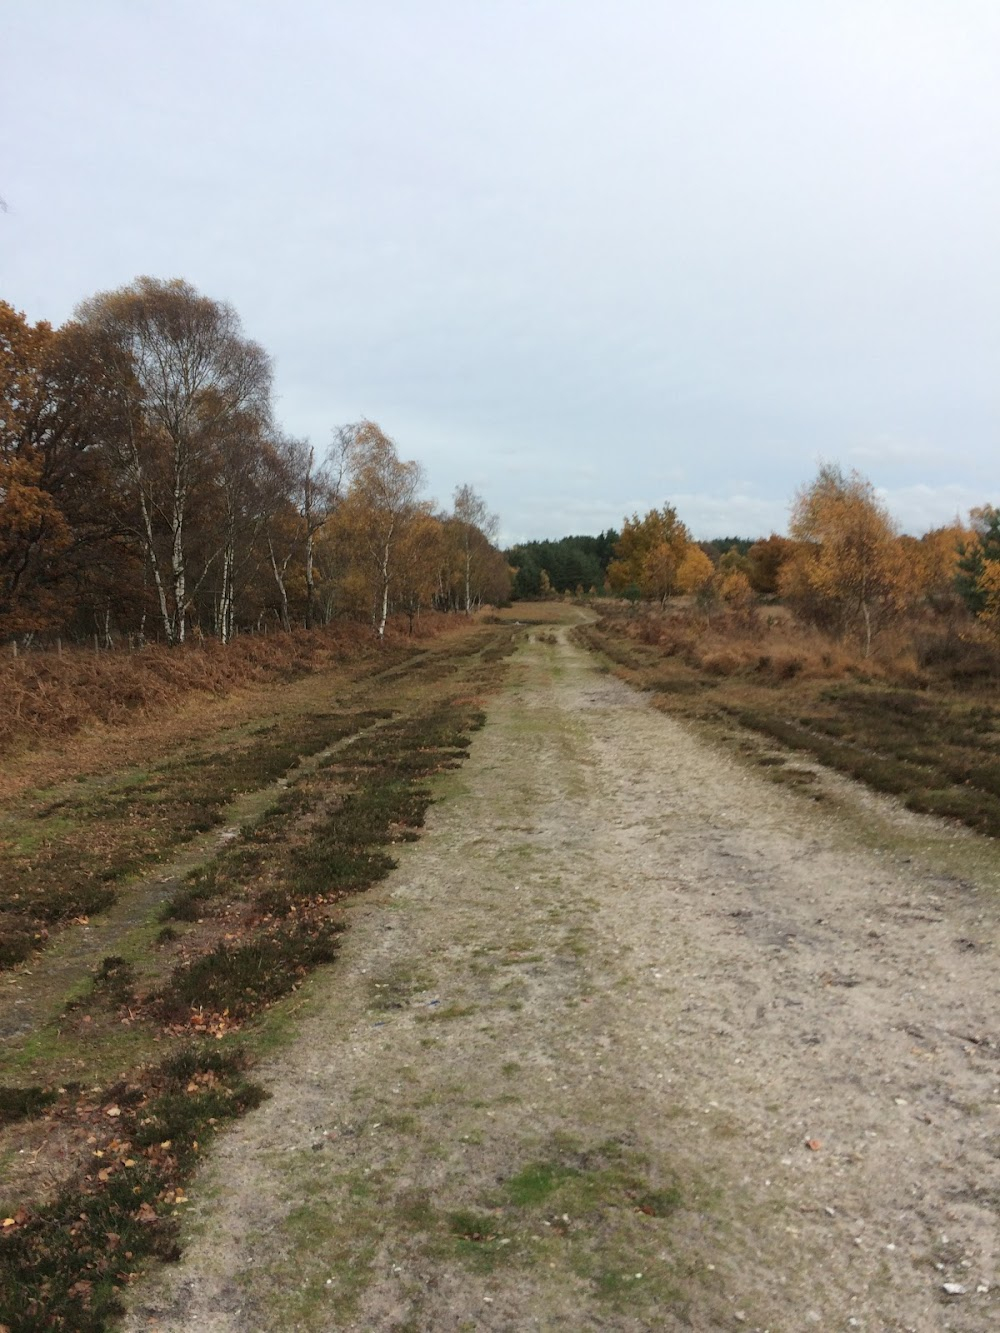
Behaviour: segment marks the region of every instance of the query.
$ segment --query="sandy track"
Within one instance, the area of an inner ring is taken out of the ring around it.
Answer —
[[[127,1328],[137,1330],[739,1329],[989,1330],[1000,1326],[996,1226],[1000,1192],[1000,1036],[997,1032],[996,897],[969,878],[969,840],[903,816],[830,780],[838,800],[817,807],[649,707],[562,637],[526,647],[460,775],[448,780],[425,837],[379,890],[358,901],[340,963],[311,985],[298,1039],[265,1072],[274,1097],[226,1137],[192,1194],[187,1258],[136,1290]],[[978,843],[974,861],[993,876],[993,849]]]

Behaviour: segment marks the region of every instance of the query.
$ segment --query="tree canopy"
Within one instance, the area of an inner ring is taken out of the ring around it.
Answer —
[[[546,575],[549,590],[559,593],[574,592],[578,589],[602,591],[618,536],[612,529],[595,536],[569,536],[554,540],[523,543],[508,549],[505,556],[514,569],[513,594],[517,597],[532,597],[542,593],[542,573]]]
[[[183,281],[140,277],[127,286],[86,299],[64,328],[35,324],[0,301],[0,635],[64,634],[182,642],[192,632],[228,639],[243,626],[317,624],[339,615],[364,616],[380,636],[393,609],[415,616],[424,607],[471,611],[485,600],[506,601],[510,590],[508,563],[494,545],[496,521],[470,486],[457,487],[455,513],[440,512],[422,495],[423,475],[418,462],[401,460],[395,444],[373,421],[338,427],[326,449],[286,436],[274,421],[270,359],[260,345],[247,336],[235,311]]]

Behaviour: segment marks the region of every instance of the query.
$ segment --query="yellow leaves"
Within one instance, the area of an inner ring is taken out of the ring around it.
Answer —
[[[975,539],[973,532],[959,525],[951,525],[930,531],[918,540],[902,538],[907,555],[918,569],[924,592],[944,593],[952,589],[959,568],[960,549]]]
[[[201,1008],[191,1010],[188,1022],[189,1028],[201,1034],[214,1036],[218,1041],[228,1034],[239,1031],[240,1024],[233,1019],[228,1008],[222,1012],[206,1011]]]
[[[749,578],[744,571],[737,569],[721,570],[718,577],[718,592],[721,599],[726,605],[735,610],[743,610],[752,604],[754,600],[754,595]]]
[[[714,569],[711,560],[699,546],[692,544],[687,547],[677,569],[676,580],[677,592],[684,594],[693,594],[713,577]]]
[[[647,596],[663,601],[676,590],[676,576],[680,553],[677,544],[660,541],[649,552],[643,561],[640,587]]]
[[[979,618],[995,632],[1000,633],[1000,560],[985,560],[978,586],[985,597],[985,606]]]
[[[0,556],[19,543],[34,540],[39,531],[44,528],[48,549],[62,550],[70,539],[65,518],[51,494],[40,486],[42,471],[42,458],[36,451],[25,449],[14,456],[0,454]]]
[[[689,534],[673,508],[668,505],[661,510],[650,510],[642,519],[636,514],[624,520],[621,536],[615,548],[616,559],[611,562],[608,571],[608,586],[621,593],[630,587],[637,587],[644,596],[664,599],[676,590],[676,572],[689,546]]]
[[[778,584],[785,595],[798,603],[799,610],[844,629],[860,627],[863,633],[866,653],[877,625],[903,608],[919,592],[919,580],[912,561],[908,560],[893,523],[870,482],[853,471],[848,478],[837,468],[824,464],[814,484],[798,493],[789,529],[802,546],[782,569]]]

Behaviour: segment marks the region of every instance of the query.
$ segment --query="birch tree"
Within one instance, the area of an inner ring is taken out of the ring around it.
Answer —
[[[207,484],[217,463],[220,441],[235,417],[243,413],[265,419],[269,416],[270,362],[261,347],[244,337],[239,320],[232,307],[203,296],[184,280],[161,281],[143,276],[127,287],[91,298],[78,308],[78,319],[101,342],[109,388],[120,406],[121,430],[116,443],[119,468],[132,509],[134,529],[145,550],[155,588],[162,627],[167,643],[182,643],[195,574],[189,567],[187,525],[194,493]],[[217,558],[221,547],[206,558]]]
[[[346,458],[350,483],[347,497],[363,563],[371,583],[373,627],[380,641],[384,638],[398,551],[409,525],[417,514],[417,497],[423,481],[422,469],[417,461],[400,461],[395,444],[375,422],[364,420],[345,429]]]
[[[609,565],[607,578],[610,587],[619,594],[634,588],[644,597],[655,598],[663,602],[676,591],[676,575],[690,542],[687,527],[679,520],[675,508],[666,504],[662,510],[651,509],[642,519],[637,513],[624,520],[621,534],[615,545],[615,558]]]
[[[464,484],[455,489],[453,514],[460,547],[464,589],[464,609],[466,616],[471,615],[474,603],[482,600],[482,584],[488,562],[485,557],[496,537],[499,521],[496,515],[490,513],[485,502],[470,485]]]
[[[316,540],[339,502],[351,439],[350,434],[338,429],[326,458],[318,459],[314,447],[307,441],[296,442],[288,455],[295,501],[301,521],[304,553],[304,577],[306,593],[305,623],[307,628],[313,628],[317,618],[316,569]]]
[[[219,565],[217,579],[218,593],[215,606],[215,630],[222,642],[229,642],[235,633],[237,600],[247,573],[253,565],[258,543],[267,521],[269,508],[268,467],[270,445],[265,434],[266,423],[255,413],[236,413],[230,418],[227,429],[221,432],[218,450],[217,486],[221,499],[221,514],[216,530],[221,542],[219,557],[211,553],[208,560]]]
[[[785,596],[818,619],[824,617],[843,633],[858,632],[866,657],[878,630],[912,600],[917,588],[917,572],[908,565],[887,509],[877,498],[872,484],[855,471],[846,477],[838,467],[823,464],[815,481],[799,493],[791,510],[790,535],[801,544],[794,555],[782,568],[778,583]]]

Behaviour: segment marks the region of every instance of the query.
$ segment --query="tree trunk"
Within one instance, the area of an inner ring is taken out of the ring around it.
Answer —
[[[380,641],[384,641],[384,636],[388,612],[390,544],[387,542],[384,548],[381,566],[381,609],[377,627],[377,635]]]
[[[146,548],[151,567],[166,640],[169,646],[174,643],[173,628],[168,606],[165,587],[155,546],[150,510],[145,493],[142,488],[140,472],[138,479],[138,488],[146,541]]]
[[[233,535],[229,533],[223,554],[222,585],[218,615],[218,633],[223,644],[231,641],[234,617],[234,585],[235,556]]]
[[[280,616],[282,628],[286,631],[290,630],[290,623],[287,592],[284,580],[284,571],[287,565],[287,558],[279,569],[270,536],[268,539],[268,548],[272,570],[279,593],[280,605]]]
[[[174,635],[176,643],[183,643],[185,636],[186,586],[186,571],[183,545],[184,499],[179,480],[175,484],[171,531],[171,576],[173,603],[173,617]]]
[[[305,577],[307,597],[306,602],[306,628],[311,629],[314,624],[315,587],[314,582],[314,532],[311,526],[307,525],[305,556]]]

